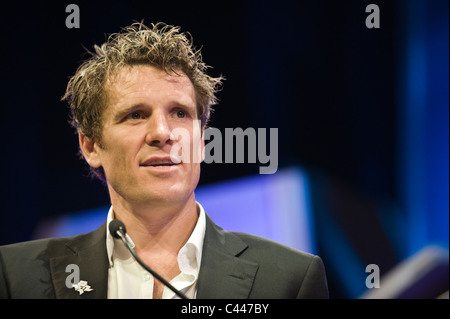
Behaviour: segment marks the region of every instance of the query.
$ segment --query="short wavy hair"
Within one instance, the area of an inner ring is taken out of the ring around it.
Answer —
[[[94,45],[95,52],[90,52],[92,56],[81,64],[74,75],[69,80],[66,91],[62,99],[68,101],[70,108],[70,123],[77,131],[94,140],[101,143],[102,125],[102,116],[107,104],[105,84],[114,71],[123,66],[144,65],[151,65],[165,71],[169,74],[176,74],[181,71],[189,78],[193,85],[196,93],[197,112],[203,128],[205,128],[209,120],[213,105],[217,103],[216,94],[222,83],[222,76],[215,78],[208,75],[206,71],[209,67],[203,62],[200,50],[196,50],[193,45],[192,36],[188,33],[180,33],[180,27],[171,26],[161,22],[147,26],[140,22],[136,22],[131,25],[122,29],[120,33],[114,33],[109,36],[106,42],[100,46]],[[105,182],[105,176],[102,168],[96,169],[91,168],[91,172]]]

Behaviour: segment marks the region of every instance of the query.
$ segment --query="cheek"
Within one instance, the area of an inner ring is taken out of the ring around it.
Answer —
[[[204,160],[203,159],[204,141],[200,138],[202,137],[198,135],[194,135],[190,143],[191,163],[200,163]]]
[[[200,164],[198,163],[190,163],[184,165],[189,165],[189,167],[186,171],[186,173],[184,177],[181,181],[184,186],[188,192],[194,191],[198,184],[200,177]]]
[[[195,124],[194,123],[193,129],[194,127],[193,132],[190,133],[192,137],[190,141],[191,162],[194,163],[201,163],[203,160],[204,143],[202,131],[201,132],[200,127]]]
[[[171,131],[170,139],[174,141],[170,151],[171,160],[177,163],[181,162],[186,163],[201,163],[203,160],[204,140],[200,130],[193,129],[189,130],[184,127],[179,127],[181,128],[176,128]]]
[[[110,134],[108,140],[104,142],[104,149],[102,159],[102,163],[104,163],[104,169],[112,172],[121,170],[125,169],[129,169],[134,164],[136,159],[136,155],[140,148],[140,143],[137,138],[137,134],[130,133],[118,136],[115,134]]]

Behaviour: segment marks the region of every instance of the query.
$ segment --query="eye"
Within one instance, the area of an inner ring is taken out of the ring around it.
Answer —
[[[176,112],[176,116],[179,118],[183,118],[187,115],[186,114],[184,111],[180,110]]]
[[[138,112],[136,111],[134,112],[133,112],[129,114],[128,114],[126,118],[128,119],[135,120],[142,119],[144,118],[143,114],[140,113],[142,112]]]

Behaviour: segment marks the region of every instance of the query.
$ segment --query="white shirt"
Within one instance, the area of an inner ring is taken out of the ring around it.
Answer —
[[[109,227],[106,227],[107,231],[106,238],[106,244],[109,263],[108,278],[108,288],[107,299],[153,299],[153,287],[154,277],[138,264],[129,252],[120,239],[113,238],[109,231]],[[189,298],[195,298],[197,282],[201,262],[201,258],[206,225],[206,219],[203,207],[197,202],[200,211],[197,223],[191,235],[186,243],[180,250],[178,254],[178,263],[181,273],[171,280],[170,284],[183,293]],[[162,299],[178,299],[179,297],[167,287],[164,287]],[[112,206],[108,212],[107,225],[112,221],[114,217]]]

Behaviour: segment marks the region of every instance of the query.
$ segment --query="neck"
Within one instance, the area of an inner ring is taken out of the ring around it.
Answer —
[[[176,254],[188,240],[197,222],[198,216],[197,207],[193,193],[186,201],[178,203],[160,203],[156,202],[143,205],[133,205],[120,200],[111,198],[113,208],[115,217],[123,222],[127,228],[127,232],[132,239],[136,246],[136,252],[143,257],[147,255]]]

